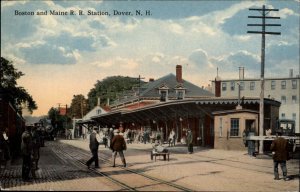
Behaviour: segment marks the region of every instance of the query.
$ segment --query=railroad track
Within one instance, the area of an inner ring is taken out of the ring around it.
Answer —
[[[249,168],[249,163],[240,161],[238,160],[234,160],[234,157],[230,158],[231,157],[224,158],[220,158],[212,157],[197,153],[199,154],[194,154],[184,158],[186,158],[190,159],[194,161],[198,161],[210,163],[215,164],[226,166],[234,168],[244,169],[244,170],[256,172],[261,173],[267,173],[271,175],[273,175],[274,174],[273,169],[273,164],[272,159],[269,166],[263,165],[255,164],[255,167],[253,167]],[[299,160],[293,160],[296,161],[293,166],[289,163],[291,167],[291,171],[288,172],[292,173],[291,172],[295,174],[295,175],[299,174],[297,171],[294,173],[295,170],[299,170]],[[140,151],[144,151],[148,152],[147,150],[143,149],[139,149]],[[206,160],[198,160],[200,159],[208,159]]]
[[[225,166],[258,173],[265,173],[273,175],[273,164],[270,158],[270,164],[266,165],[267,164],[259,164],[259,162],[253,166],[253,162],[249,167],[249,162],[245,162],[240,160],[236,160],[234,157],[230,157],[222,158],[224,157],[217,158],[219,157],[213,157],[199,153],[188,156],[183,157],[186,159],[190,159],[191,161],[208,163]],[[177,190],[184,191],[190,191],[192,190],[175,184],[171,182],[166,181],[144,174],[144,170],[137,170],[128,168],[124,168],[120,166],[118,166],[119,171],[125,174],[129,172],[133,174],[139,175],[143,177],[156,182],[155,184],[152,184],[152,186],[165,184],[173,189],[166,189],[166,191],[173,191]],[[72,157],[77,155],[80,159],[79,154],[84,161],[88,159],[91,155],[89,151],[82,149],[78,150],[78,148],[71,145],[65,144],[74,149],[70,150]],[[101,155],[99,156],[100,164],[105,164],[111,166],[111,160],[110,162],[111,156],[107,154],[110,152],[105,150],[101,152]],[[290,176],[295,177],[292,175],[299,175],[298,171],[300,166],[295,164],[300,160],[293,160],[293,164],[289,163],[288,171]],[[131,190],[144,190],[146,189],[142,189],[147,185],[137,187],[137,186],[128,185],[132,188]],[[149,151],[144,149],[139,149],[137,150],[149,153]],[[169,164],[174,164],[179,163],[176,161],[170,161]],[[152,191],[161,191],[160,187],[155,189],[152,189]],[[74,154],[72,154],[74,150]],[[101,169],[102,171],[102,166]]]
[[[195,191],[188,188],[177,184],[154,177],[126,167],[126,168],[117,165],[115,169],[111,165],[111,161],[109,160],[111,157],[102,153],[99,157],[101,168],[102,169],[90,168],[89,169],[92,173],[97,174],[106,178],[115,184],[121,187],[121,190],[132,191],[146,190],[159,191],[163,190],[168,191]],[[54,153],[56,153],[59,158],[65,159],[61,156],[63,156],[69,159],[75,166],[82,167],[86,168],[85,161],[91,157],[90,152],[75,147],[70,145],[60,143],[59,145],[55,144],[51,146]],[[122,178],[122,175],[127,178],[126,179]]]

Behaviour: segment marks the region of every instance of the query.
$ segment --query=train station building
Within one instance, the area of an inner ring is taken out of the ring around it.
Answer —
[[[244,148],[242,135],[244,130],[249,128],[254,129],[257,135],[259,134],[258,123],[258,115],[260,98],[258,97],[245,97],[239,98],[238,95],[227,97],[221,97],[218,93],[214,94],[183,79],[182,70],[182,66],[176,65],[176,75],[171,73],[156,80],[153,79],[141,87],[138,92],[133,92],[133,94],[125,97],[110,105],[111,109],[109,112],[96,115],[77,123],[86,127],[90,127],[95,125],[101,128],[106,128],[122,126],[124,129],[139,130],[148,130],[155,131],[162,130],[163,140],[167,142],[170,131],[173,129],[176,134],[176,141],[179,143],[185,140],[187,129],[191,129],[193,133],[193,139],[194,145],[231,150],[239,150]],[[264,98],[264,109],[265,127],[276,128],[276,120],[278,120],[280,103],[272,99]]]

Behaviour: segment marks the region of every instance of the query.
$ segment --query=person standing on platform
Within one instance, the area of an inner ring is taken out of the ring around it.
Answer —
[[[286,181],[290,179],[287,176],[287,171],[286,162],[288,159],[288,143],[286,139],[282,137],[282,130],[280,129],[279,128],[276,132],[276,139],[274,140],[273,141],[271,145],[271,150],[273,155],[274,169],[274,180],[279,180],[278,165],[280,164],[283,175],[283,179]]]
[[[92,132],[90,135],[90,142],[89,147],[91,151],[92,155],[92,156],[86,163],[86,164],[88,167],[89,168],[92,162],[95,162],[95,168],[99,168],[98,156],[98,152],[99,144],[101,143],[101,139],[99,135],[94,128]]]
[[[175,146],[175,134],[174,129],[172,129],[169,135],[169,146],[173,146],[171,145]]]
[[[123,150],[126,150],[127,148],[125,140],[123,136],[119,134],[119,130],[117,128],[114,132],[114,136],[112,140],[112,142],[110,148],[112,149],[113,153],[112,152],[113,167],[115,167],[115,160],[118,152],[124,167],[126,167],[126,160],[124,155]]]
[[[108,146],[111,146],[111,142],[114,136],[114,133],[113,128],[110,128],[108,132],[108,142],[109,140]]]
[[[26,182],[31,181],[29,177],[29,176],[31,169],[31,165],[32,145],[32,136],[30,130],[31,128],[28,126],[26,126],[25,130],[22,135],[21,140],[22,138],[21,147],[23,161],[22,166],[22,180]]]
[[[33,127],[32,132],[32,141],[33,147],[32,162],[33,162],[32,165],[34,170],[38,170],[39,169],[38,167],[38,163],[40,156],[40,151],[41,141],[39,133],[37,130],[37,127]]]
[[[190,154],[194,153],[193,152],[193,135],[191,130],[189,129],[188,128],[187,135],[187,141],[189,155]]]
[[[0,145],[2,153],[1,160],[1,165],[6,166],[7,162],[11,160],[11,156],[9,144],[11,143],[9,143],[8,132],[8,128],[5,128],[3,132],[2,132],[0,136],[1,137],[0,141],[1,139],[1,147]]]

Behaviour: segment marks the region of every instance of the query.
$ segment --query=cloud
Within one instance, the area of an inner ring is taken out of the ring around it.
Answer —
[[[244,67],[248,70],[258,70],[260,66],[260,58],[256,55],[247,51],[243,50],[240,51],[221,56],[216,58],[212,58],[210,59],[213,64],[219,68],[226,72],[230,72],[238,69],[238,67]]]
[[[138,60],[126,58],[117,57],[117,58],[110,59],[106,61],[102,62],[96,62],[92,64],[95,65],[101,68],[115,68],[127,70],[132,70],[136,69],[139,64],[138,65]]]
[[[206,52],[205,51],[201,49],[198,49],[196,50],[192,53],[191,54],[189,57],[189,61],[196,65],[196,66],[201,68],[202,67],[207,67],[209,64],[208,60],[208,56]]]
[[[184,33],[184,29],[183,28],[180,24],[174,23],[170,23],[169,26],[170,31],[176,34],[183,34]]]
[[[76,62],[76,58],[78,58],[78,52],[74,50],[66,50],[65,48],[49,44],[44,44],[46,45],[39,45],[32,47],[22,47],[21,46],[20,51],[24,54],[23,57],[28,63],[35,64],[75,64]]]

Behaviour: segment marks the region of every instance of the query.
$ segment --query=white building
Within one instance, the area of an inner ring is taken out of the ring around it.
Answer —
[[[277,77],[273,78],[265,78],[265,82],[264,97],[276,100],[282,102],[279,111],[280,119],[291,119],[295,120],[295,129],[296,133],[300,133],[300,127],[299,129],[300,119],[300,105],[299,101],[300,95],[300,77],[299,73],[295,78],[291,69],[289,77],[281,78]],[[248,79],[244,78],[244,69],[240,67],[240,72],[239,79],[223,79],[218,77],[218,79],[212,81],[212,92],[216,95],[216,81],[220,80],[220,91],[219,96],[223,97],[234,96],[238,96],[239,92],[239,85],[240,87],[240,95],[241,99],[244,96],[250,97],[254,96],[259,97],[261,90],[260,79]]]
[[[90,129],[96,124],[91,122],[91,117],[107,113],[107,110],[106,110],[100,106],[100,98],[98,98],[97,105],[90,111],[81,119],[73,119],[73,139],[75,134],[74,133],[77,128],[77,137],[89,138],[88,135],[89,129]]]

